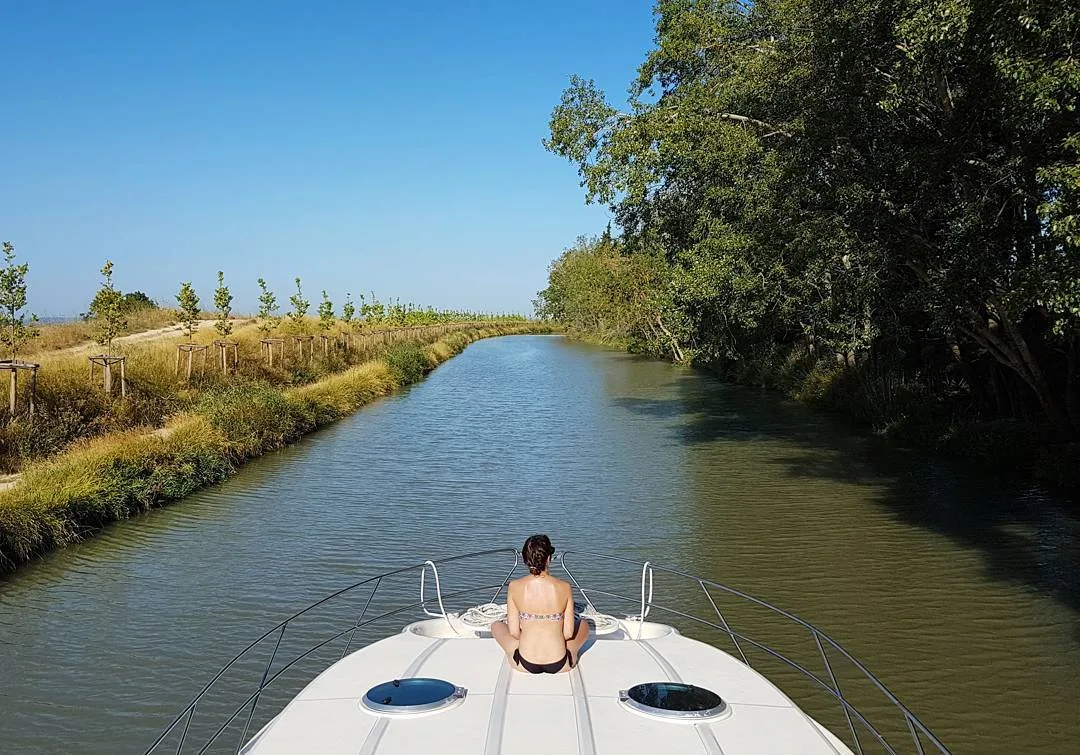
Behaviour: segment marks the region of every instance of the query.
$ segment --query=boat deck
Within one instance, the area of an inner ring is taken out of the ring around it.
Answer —
[[[423,622],[351,654],[318,676],[242,749],[253,755],[305,752],[371,755],[387,753],[569,753],[591,754],[666,753],[850,755],[850,750],[830,732],[814,721],[765,678],[722,650],[682,636],[665,626],[650,639],[629,639],[624,632],[590,641],[575,671],[554,675],[530,675],[512,670],[498,644],[488,636],[439,637],[436,623]],[[672,681],[698,685],[718,693],[728,704],[730,713],[719,719],[698,722],[659,720],[629,709],[619,699],[619,692],[649,681]],[[361,699],[369,688],[392,679],[436,677],[468,690],[460,705],[436,712],[406,716],[376,715],[362,706]]]

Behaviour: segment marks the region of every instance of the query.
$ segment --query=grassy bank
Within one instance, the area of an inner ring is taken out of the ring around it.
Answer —
[[[212,328],[203,326],[193,340],[210,348],[195,357],[191,379],[185,378],[186,366],[183,359],[177,372],[177,347],[186,341],[179,332],[126,342],[113,347],[126,355],[127,397],[120,399],[118,385],[111,396],[103,392],[100,366],[93,381],[88,374],[87,353],[81,350],[40,353],[33,358],[40,363],[37,380],[36,415],[0,424],[0,474],[21,472],[27,465],[62,452],[77,441],[140,428],[157,428],[177,414],[195,410],[207,393],[223,390],[241,383],[259,383],[282,389],[313,383],[363,362],[378,358],[390,338],[394,341],[411,340],[426,344],[445,334],[444,330],[471,327],[463,323],[389,332],[357,329],[352,333],[352,348],[343,349],[337,335],[331,334],[325,352],[318,336],[306,346],[302,356],[288,339],[276,349],[273,367],[268,364],[259,341],[267,335],[251,324],[239,327],[229,338],[237,344],[238,364],[224,375],[217,364],[218,350],[209,344],[218,336]],[[29,380],[21,380],[18,401],[21,410],[28,406]],[[307,322],[308,333],[319,333],[317,321]],[[479,323],[477,327],[492,327],[497,323]]]
[[[62,454],[27,465],[17,486],[0,493],[0,571],[11,570],[35,556],[84,538],[108,523],[179,499],[204,486],[223,480],[244,460],[283,446],[354,411],[374,399],[420,378],[479,338],[527,332],[549,332],[545,326],[523,323],[477,327],[450,333],[428,344],[409,341],[390,345],[374,358],[300,385],[279,385],[244,374],[205,386],[188,397],[186,409],[172,415],[164,425],[136,427],[77,442]]]

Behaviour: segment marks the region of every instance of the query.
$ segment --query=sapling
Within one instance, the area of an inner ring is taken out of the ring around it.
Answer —
[[[111,353],[113,341],[123,332],[127,325],[123,309],[123,297],[120,291],[114,286],[112,277],[114,266],[112,262],[107,260],[100,272],[103,277],[103,285],[97,292],[89,307],[89,314],[94,326],[95,338],[96,342],[105,347],[107,351]]]
[[[194,333],[198,330],[200,311],[199,305],[200,300],[190,282],[183,282],[176,298],[179,309],[179,319],[188,337],[189,343],[193,338]]]
[[[214,325],[215,330],[222,339],[226,338],[232,333],[233,325],[231,318],[231,305],[233,297],[229,289],[224,283],[223,271],[218,271],[218,285],[214,292],[214,305],[218,314]]]
[[[38,335],[39,331],[34,327],[38,321],[36,314],[31,314],[28,319],[23,310],[27,302],[27,291],[26,278],[29,268],[27,262],[20,265],[15,264],[15,246],[9,242],[3,242],[2,246],[4,265],[0,270],[0,342],[7,348],[12,361],[16,361],[18,350],[20,346]]]

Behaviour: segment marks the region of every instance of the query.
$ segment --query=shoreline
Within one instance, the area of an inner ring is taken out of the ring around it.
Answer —
[[[240,383],[205,399],[197,409],[173,416],[163,428],[148,428],[104,435],[80,442],[56,456],[30,465],[14,480],[6,476],[7,489],[0,488],[0,575],[10,572],[39,556],[94,535],[106,525],[146,510],[175,502],[195,491],[227,479],[244,461],[290,444],[308,434],[352,414],[375,399],[420,380],[475,341],[498,336],[552,333],[552,326],[539,323],[485,325],[450,333],[428,344],[400,343],[402,348],[329,375],[316,382],[289,389],[251,382]]]

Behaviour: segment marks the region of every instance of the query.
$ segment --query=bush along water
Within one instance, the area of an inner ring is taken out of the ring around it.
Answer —
[[[450,333],[430,344],[404,343],[392,346],[378,359],[352,366],[313,382],[289,387],[244,377],[232,384],[211,386],[189,399],[186,408],[157,430],[145,427],[78,441],[64,453],[29,465],[17,485],[0,493],[0,571],[11,570],[35,556],[86,537],[108,523],[177,500],[199,488],[223,480],[245,460],[283,446],[316,429],[345,416],[378,397],[423,378],[426,373],[480,338],[526,332],[550,332],[547,327],[525,323],[518,325],[494,325]]]

